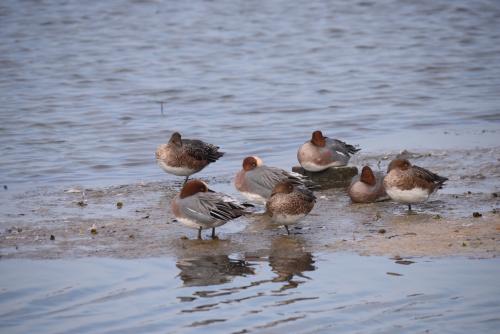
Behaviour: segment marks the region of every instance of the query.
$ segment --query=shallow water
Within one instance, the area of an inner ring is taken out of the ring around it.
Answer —
[[[261,332],[265,333],[464,332],[497,333],[500,323],[499,259],[438,258],[420,257],[401,265],[386,257],[364,257],[334,250],[354,250],[371,254],[398,254],[398,250],[377,244],[359,248],[333,247],[349,239],[382,240],[385,246],[402,239],[407,227],[427,226],[417,231],[420,238],[430,232],[436,215],[444,217],[436,225],[454,224],[450,246],[443,254],[455,254],[465,248],[479,256],[494,257],[498,252],[497,198],[500,176],[499,153],[500,131],[500,5],[497,0],[465,1],[324,1],[288,2],[127,0],[120,2],[84,1],[25,1],[5,0],[0,3],[0,185],[8,186],[0,192],[0,331],[14,333]],[[191,233],[172,223],[167,203],[179,184],[155,166],[154,149],[175,131],[220,145],[226,156],[200,173],[216,189],[236,195],[230,180],[246,155],[259,155],[267,164],[289,169],[296,161],[296,149],[316,129],[360,146],[363,150],[351,160],[354,165],[370,164],[384,171],[389,159],[404,148],[420,153],[412,160],[450,178],[449,184],[410,218],[392,203],[353,207],[342,190],[319,192],[318,205],[295,236],[286,237],[252,222],[227,224],[218,231],[222,239],[209,245],[207,254],[197,241],[179,241],[179,237]],[[69,188],[88,192],[88,207],[78,207],[82,192],[63,192]],[[488,232],[466,234],[480,225],[491,221]],[[89,236],[87,232],[92,223],[99,224],[99,235]],[[485,217],[471,221],[471,211],[481,211]],[[31,261],[6,257],[60,259]],[[124,201],[124,208],[118,211],[116,201]],[[381,228],[388,229],[384,238],[377,231]]]
[[[459,332],[497,333],[500,323],[500,289],[498,283],[500,263],[498,259],[480,260],[457,258],[444,260],[425,258],[410,259],[410,264],[399,264],[390,259],[379,257],[364,257],[347,253],[327,254],[313,254],[300,250],[300,240],[294,238],[274,242],[267,257],[261,257],[257,254],[233,254],[214,256],[184,256],[180,254],[175,258],[156,258],[132,260],[98,259],[39,261],[0,261],[0,328],[7,333],[138,333],[188,333],[202,331],[206,333],[281,333],[289,331],[296,333],[401,333],[455,333]]]
[[[312,130],[320,128],[330,135],[361,145],[364,152],[389,148],[395,150],[420,147],[428,132],[443,135],[456,146],[471,146],[467,136],[456,138],[452,132],[481,134],[482,129],[495,131],[488,141],[498,144],[500,68],[500,4],[496,1],[363,1],[353,2],[309,1],[293,5],[286,1],[255,2],[237,1],[150,1],[100,2],[62,1],[54,2],[5,0],[0,5],[0,181],[12,190],[23,185],[73,183],[109,184],[147,179],[169,178],[154,164],[154,147],[166,141],[173,130],[220,145],[227,154],[224,159],[204,171],[205,175],[233,174],[245,155],[259,154],[267,163],[289,168],[294,162],[297,146],[309,137]],[[424,148],[432,148],[440,141],[428,140]],[[164,102],[164,114],[160,112],[159,100]],[[416,136],[405,136],[410,129]]]

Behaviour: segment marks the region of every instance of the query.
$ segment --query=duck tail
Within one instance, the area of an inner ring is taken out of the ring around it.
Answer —
[[[348,152],[348,153],[353,154],[354,154],[362,149],[360,148],[356,148],[355,146],[348,144],[346,144],[346,148]]]

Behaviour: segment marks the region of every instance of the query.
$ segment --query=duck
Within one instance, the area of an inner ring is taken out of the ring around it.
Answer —
[[[412,164],[406,159],[395,159],[390,162],[387,170],[387,174],[384,178],[384,185],[386,192],[390,198],[394,201],[408,205],[408,210],[411,211],[411,204],[426,202],[430,195],[442,187],[448,178],[440,176],[424,168]]]
[[[272,223],[280,226],[284,226],[288,234],[290,234],[288,226],[295,224],[311,212],[314,206],[316,199],[312,191],[304,187],[294,185],[291,181],[284,181],[279,183],[274,187],[270,197],[269,198],[266,203],[266,213],[271,219]]]
[[[355,147],[340,140],[325,137],[321,131],[317,130],[312,133],[311,139],[300,146],[297,154],[297,158],[300,164],[306,171],[317,172],[325,170],[331,167],[339,167],[346,166],[350,158],[350,156],[360,150]]]
[[[348,189],[348,194],[351,199],[353,203],[371,203],[382,200],[386,199],[387,195],[385,191],[383,181],[384,177],[382,173],[374,173],[369,166],[363,166],[361,174],[358,178],[354,178],[350,185]]]
[[[202,170],[211,163],[215,162],[223,156],[225,152],[220,152],[219,147],[202,141],[197,139],[182,139],[180,132],[174,132],[171,136],[167,144],[163,144],[159,145],[155,153],[157,163],[161,169],[170,174],[178,176],[185,176],[184,185],[188,180],[189,176]]]
[[[311,189],[315,189],[319,187],[305,176],[293,172],[289,172],[279,168],[264,165],[262,159],[256,156],[250,156],[243,159],[242,168],[237,174],[234,180],[235,188],[250,201],[260,204],[265,204],[277,184],[281,182],[288,181],[297,186],[302,186]]]
[[[241,203],[225,194],[216,192],[210,189],[206,183],[197,179],[186,181],[179,193],[172,199],[171,206],[171,210],[177,220],[187,227],[197,229],[198,231],[198,239],[202,239],[201,234],[203,229],[212,229],[212,238],[216,239],[215,228],[224,225],[229,221],[237,218],[248,212],[245,210],[253,205],[246,203]]]

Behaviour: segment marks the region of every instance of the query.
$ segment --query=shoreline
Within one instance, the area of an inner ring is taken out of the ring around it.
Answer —
[[[232,221],[216,230],[220,239],[215,241],[208,240],[201,242],[192,239],[196,237],[196,231],[187,228],[175,221],[170,211],[170,199],[179,191],[181,180],[90,188],[72,187],[49,187],[35,188],[22,193],[4,191],[3,211],[0,215],[0,259],[17,258],[33,259],[99,257],[134,258],[162,256],[192,249],[193,253],[222,254],[259,252],[269,257],[272,241],[284,234],[284,229],[270,227],[260,213],[254,214]],[[449,256],[496,257],[500,254],[500,200],[498,190],[500,175],[500,165],[490,157],[500,155],[500,147],[492,149],[475,149],[456,151],[437,150],[411,153],[411,161],[450,178],[447,184],[426,202],[415,206],[416,214],[407,215],[406,206],[388,201],[371,204],[352,204],[344,188],[319,190],[315,193],[318,199],[313,212],[292,229],[292,238],[310,253],[323,252],[351,251],[364,255],[376,255],[409,257],[414,256]],[[377,155],[367,152],[357,157],[352,164],[359,167],[367,163],[383,171],[394,153]],[[200,177],[210,184],[211,188],[238,197],[230,177]],[[97,234],[90,233],[94,224]],[[478,212],[481,217],[473,217],[474,212]],[[263,211],[263,207],[257,206],[256,211]],[[203,232],[205,239],[210,232]]]

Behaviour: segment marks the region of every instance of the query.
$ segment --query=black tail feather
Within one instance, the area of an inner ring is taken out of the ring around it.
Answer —
[[[361,150],[360,148],[356,148],[355,146],[348,144],[346,144],[346,148],[348,152],[348,153],[353,154]]]
[[[220,152],[216,150],[213,150],[213,151],[209,153],[207,160],[211,163],[215,162],[225,154],[225,152]]]

